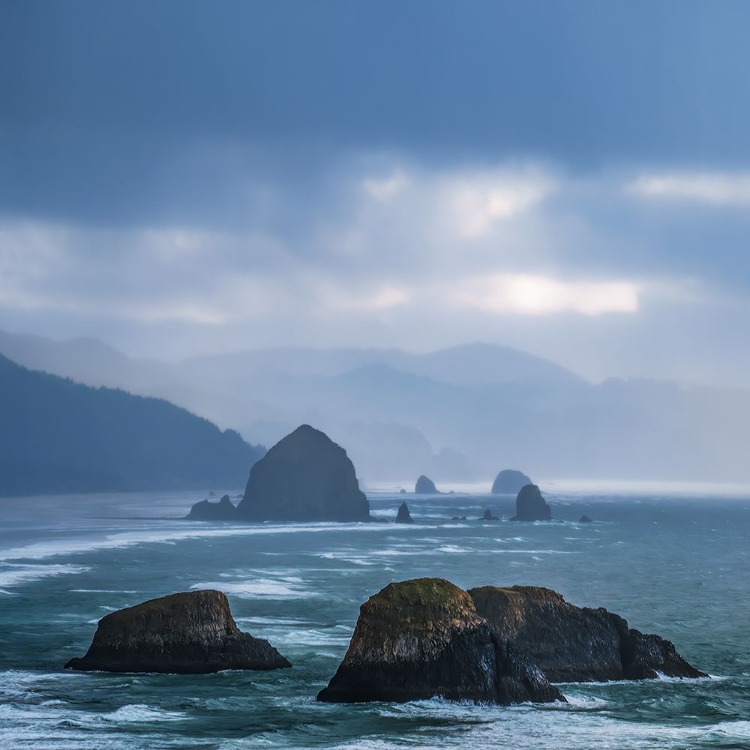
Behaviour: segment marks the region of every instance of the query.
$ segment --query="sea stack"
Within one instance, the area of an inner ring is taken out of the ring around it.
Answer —
[[[486,703],[564,700],[559,692],[534,667],[510,657],[505,648],[497,644],[486,621],[477,615],[471,596],[445,579],[423,578],[388,585],[362,605],[359,618],[348,650],[343,661],[327,687],[319,693],[318,700],[331,702],[408,701],[437,697]]]
[[[486,521],[495,521],[499,520],[498,517],[494,516],[489,509],[486,509],[483,515],[481,520]]]
[[[496,637],[518,655],[539,667],[551,682],[607,681],[656,677],[658,673],[674,677],[700,677],[706,675],[693,667],[677,653],[672,643],[656,635],[647,635],[629,628],[625,619],[604,609],[579,608],[569,603],[557,592],[545,588],[529,586],[515,586],[507,588],[485,586],[468,591],[475,604],[477,614],[486,619]]]
[[[369,502],[359,486],[354,467],[343,448],[332,441],[322,432],[308,425],[302,425],[271,448],[263,458],[252,466],[244,495],[236,510],[238,519],[252,521],[292,521],[305,522],[328,521],[343,522],[370,521]]]
[[[64,668],[87,671],[174,673],[188,674],[217,672],[223,670],[268,670],[292,666],[267,640],[256,638],[239,630],[231,614],[227,597],[214,589],[173,594],[113,612],[100,620],[92,644],[84,657],[71,659]]]
[[[192,506],[187,518],[191,520],[206,520],[211,521],[236,520],[236,509],[228,495],[224,495],[218,503],[212,503],[207,499],[197,503]]]
[[[532,480],[522,472],[517,470],[507,469],[499,472],[492,486],[491,492],[494,494],[509,494],[516,495],[524,486],[532,484]]]
[[[403,502],[399,508],[395,522],[398,523],[413,524],[414,522],[411,516],[406,502]]]
[[[516,499],[516,515],[509,520],[514,521],[551,521],[551,511],[549,506],[544,499],[537,485],[530,484],[523,487],[519,492]]]
[[[583,514],[579,520],[579,523],[592,523],[592,519],[587,515]]]
[[[421,475],[418,479],[415,485],[415,494],[440,494],[435,485],[434,482],[424,475]]]

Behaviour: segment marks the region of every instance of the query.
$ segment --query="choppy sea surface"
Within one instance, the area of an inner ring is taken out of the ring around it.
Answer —
[[[384,490],[368,493],[374,515],[394,519],[400,501],[407,499],[416,524],[279,524],[237,525],[187,522],[179,519],[204,493],[173,493],[0,499],[0,748],[366,748],[617,748],[750,748],[750,493],[741,489],[656,492],[654,488],[596,487],[541,482],[556,521],[545,524],[517,524],[506,519],[513,513],[513,499],[476,493],[421,497]],[[361,603],[388,583],[418,576],[443,576],[462,586],[528,584],[552,587],[576,605],[603,606],[627,618],[631,626],[668,637],[689,661],[712,676],[707,679],[562,685],[570,704],[501,708],[432,700],[406,704],[333,705],[314,701],[345,653]],[[239,627],[272,642],[295,666],[267,673],[233,672],[194,676],[63,672],[62,664],[87,650],[99,619],[110,611],[172,592],[206,587],[226,591]],[[486,524],[476,520],[488,506],[502,520]],[[583,512],[595,519],[591,525],[577,522]]]

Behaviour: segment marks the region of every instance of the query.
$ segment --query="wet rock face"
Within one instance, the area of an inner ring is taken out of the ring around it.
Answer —
[[[579,523],[592,523],[592,519],[588,516],[584,514],[579,520]]]
[[[499,472],[493,484],[491,491],[494,494],[517,494],[524,486],[533,484],[531,480],[527,475],[517,470],[507,469]]]
[[[661,674],[673,677],[684,677],[693,678],[708,676],[696,669],[678,654],[673,643],[654,634],[644,634],[632,628],[623,649],[623,669],[626,679],[634,680],[656,678]]]
[[[489,509],[486,509],[484,513],[483,512],[482,520],[487,521],[495,521],[499,520],[498,517],[494,516]]]
[[[118,672],[207,673],[229,669],[266,670],[292,666],[268,641],[256,638],[239,630],[231,614],[227,598],[223,593],[212,590],[179,593],[145,602],[110,614],[100,620],[92,644],[84,657],[71,659],[64,667],[76,670],[96,670]]]
[[[396,523],[403,523],[410,524],[414,523],[409,511],[407,504],[404,501],[399,508],[396,519]]]
[[[424,475],[421,475],[418,479],[415,485],[415,494],[440,494],[438,491],[434,482]]]
[[[516,499],[516,515],[509,520],[515,521],[547,521],[551,520],[551,511],[549,506],[544,499],[540,491],[538,486],[531,484],[523,487],[519,492]]]
[[[318,700],[336,702],[395,701],[401,702],[435,697],[491,703],[563,699],[542,675],[538,684],[524,668],[523,662],[510,661],[508,652],[498,644],[485,620],[477,616],[472,598],[464,591],[444,579],[423,578],[389,585],[362,605],[359,618],[347,654],[327,687],[319,693]],[[540,683],[543,687],[543,697],[538,693]]]
[[[191,520],[207,520],[211,521],[232,520],[236,520],[236,509],[228,495],[224,495],[218,503],[212,503],[207,499],[197,503],[192,506],[187,518]]]
[[[488,621],[496,637],[522,658],[535,665],[553,682],[602,681],[656,677],[656,672],[677,677],[704,676],[677,654],[674,645],[658,636],[645,636],[638,631],[629,629],[625,619],[604,609],[580,608],[566,602],[560,594],[546,588],[517,586],[506,588],[488,586],[469,590],[478,614]]]
[[[369,521],[369,502],[359,486],[354,467],[345,450],[328,438],[324,433],[306,425],[302,425],[271,448],[265,457],[252,466],[244,495],[236,510],[238,519],[257,521],[299,521],[303,522],[330,521],[342,522]]]

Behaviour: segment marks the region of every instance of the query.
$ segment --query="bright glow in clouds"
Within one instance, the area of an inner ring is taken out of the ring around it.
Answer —
[[[549,175],[539,171],[520,173],[497,171],[498,172],[473,174],[451,178],[444,182],[443,189],[447,208],[455,213],[458,223],[460,235],[467,239],[477,238],[486,235],[497,221],[507,219],[537,205],[558,187],[556,183]]]
[[[390,177],[382,179],[371,178],[364,181],[362,185],[363,190],[371,197],[381,202],[388,202],[408,187],[409,183],[409,179],[403,171],[398,168]]]
[[[544,276],[517,274],[498,274],[483,278],[472,279],[460,285],[452,294],[452,300],[457,306],[474,308],[498,314],[513,313],[517,314],[540,315],[567,311],[593,316],[605,313],[634,313],[638,311],[639,285],[627,282],[564,281]]]
[[[627,185],[626,190],[642,197],[651,198],[694,201],[719,206],[750,206],[750,174],[701,173],[683,174],[667,174],[642,175]]]

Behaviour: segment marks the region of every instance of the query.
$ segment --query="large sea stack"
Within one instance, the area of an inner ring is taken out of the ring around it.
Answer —
[[[537,485],[530,484],[523,487],[519,492],[516,499],[516,515],[509,520],[513,521],[551,521],[551,511],[549,506],[544,499]]]
[[[239,630],[231,614],[227,597],[222,593],[211,589],[169,595],[111,613],[100,620],[92,644],[84,657],[71,659],[64,668],[88,671],[175,673],[207,673],[225,670],[268,670],[292,666],[267,640],[259,639]]]
[[[524,486],[533,484],[531,479],[521,471],[508,469],[499,472],[492,486],[491,492],[494,494],[511,494],[516,495]]]
[[[629,628],[625,619],[604,609],[579,608],[565,601],[561,595],[549,589],[529,586],[516,586],[505,588],[486,586],[469,590],[478,615],[486,619],[496,637],[518,655],[539,667],[551,682],[602,681],[651,678],[661,674],[674,677],[700,677],[705,675],[693,667],[678,654],[672,643],[656,635],[646,635]]]
[[[368,499],[360,489],[353,464],[343,449],[322,432],[303,424],[271,448],[263,458],[252,466],[243,498],[237,507],[236,514],[239,519],[254,521],[299,521],[304,522],[327,521],[346,522],[370,520]]]
[[[423,474],[418,479],[415,485],[415,494],[440,494],[433,481]]]
[[[318,700],[331,702],[406,701],[442,697],[447,699],[506,704],[519,702],[565,700],[534,666],[517,657],[495,638],[487,622],[476,614],[474,603],[468,593],[444,579],[424,578],[390,584],[362,605],[359,618],[348,650],[343,661],[327,687],[319,693]]]

